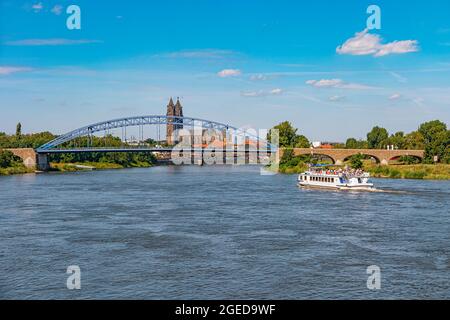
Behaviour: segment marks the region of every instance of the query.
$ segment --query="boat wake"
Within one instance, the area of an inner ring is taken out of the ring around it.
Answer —
[[[339,192],[356,193],[379,193],[400,194],[414,194],[414,192],[406,191],[402,190],[380,189],[376,188],[358,189],[343,188],[339,189],[331,188],[323,188],[307,186],[297,185],[301,189],[315,190],[326,191]]]

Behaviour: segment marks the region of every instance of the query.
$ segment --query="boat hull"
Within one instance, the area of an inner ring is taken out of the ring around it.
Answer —
[[[349,185],[321,185],[304,183],[298,182],[298,186],[303,188],[322,189],[334,190],[353,191],[372,191],[376,190],[373,186],[372,184],[362,185],[353,186]]]

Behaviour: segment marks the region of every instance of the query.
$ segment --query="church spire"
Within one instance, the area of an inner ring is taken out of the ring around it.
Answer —
[[[179,97],[177,97],[177,101],[175,107],[175,115],[178,116],[183,117],[183,113],[182,106],[180,102]]]

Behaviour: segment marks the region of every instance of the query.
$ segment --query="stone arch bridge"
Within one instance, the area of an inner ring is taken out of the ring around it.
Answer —
[[[341,165],[352,156],[355,155],[360,154],[369,156],[375,159],[378,164],[384,165],[388,165],[392,161],[397,159],[403,156],[409,156],[414,157],[419,159],[423,159],[424,155],[424,150],[396,150],[374,149],[331,149],[309,148],[294,148],[293,150],[295,156],[304,155],[319,155],[327,157],[331,159],[335,165]],[[282,156],[282,150],[280,156]]]

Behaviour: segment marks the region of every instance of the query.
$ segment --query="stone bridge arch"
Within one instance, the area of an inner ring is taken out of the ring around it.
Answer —
[[[360,154],[369,156],[374,158],[379,164],[384,165],[388,165],[390,161],[396,158],[403,156],[412,156],[423,160],[424,154],[424,150],[396,150],[374,149],[337,149],[303,148],[293,148],[294,155],[323,155],[328,157],[332,159],[334,164],[341,165],[349,158],[354,155]],[[280,153],[280,158],[282,155]]]

